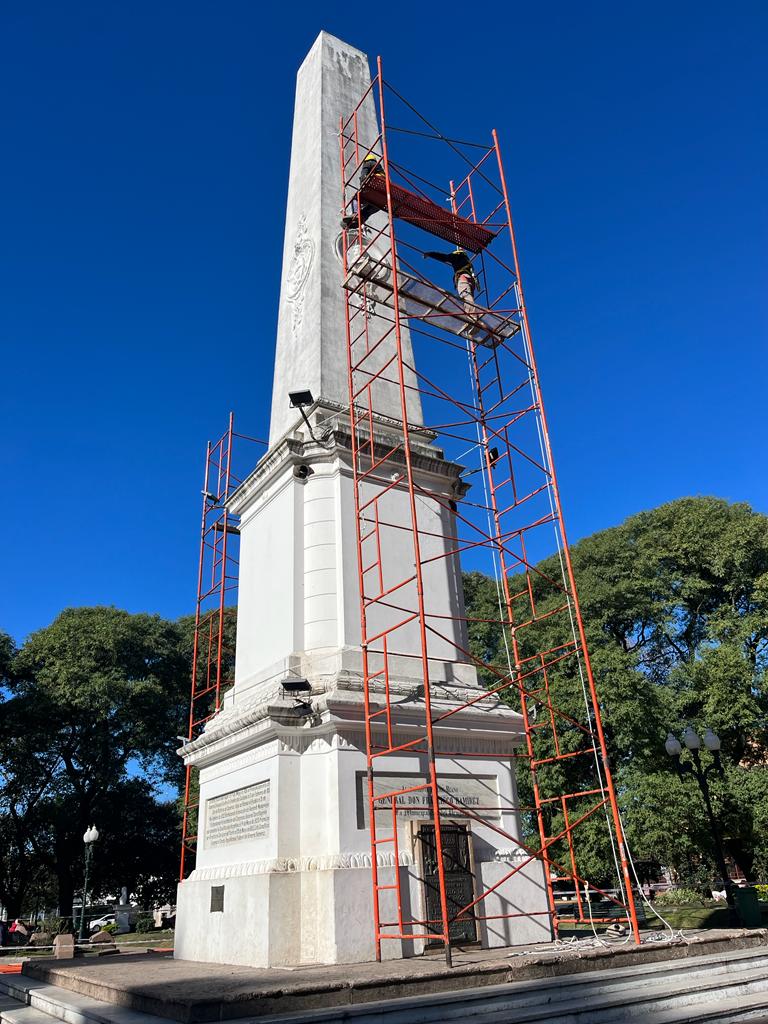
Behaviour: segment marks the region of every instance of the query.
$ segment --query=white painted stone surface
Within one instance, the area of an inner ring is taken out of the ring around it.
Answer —
[[[354,489],[349,450],[342,442],[327,447],[288,439],[275,447],[233,498],[232,510],[241,515],[240,576],[235,703],[242,701],[256,687],[292,671],[331,681],[343,670],[362,672],[358,561],[354,508]],[[442,496],[442,502],[422,497],[417,507],[421,528],[444,536],[422,538],[422,555],[425,560],[450,550],[451,513],[445,506],[454,495],[459,468],[441,461],[435,449],[425,447],[418,481]],[[438,557],[423,568],[426,609],[435,616],[460,616],[464,613],[460,565],[457,557]],[[455,644],[466,647],[466,632],[462,623],[436,619],[447,640],[431,636],[429,651],[435,661],[433,678],[474,683],[477,675],[470,665],[453,665],[439,659],[456,657]],[[382,566],[384,590],[414,575],[414,561],[411,533],[392,527],[382,529]],[[393,635],[401,679],[421,680],[419,624],[412,622]],[[408,491],[403,484],[390,489],[380,502],[380,521],[401,525],[410,520]],[[373,608],[369,618],[369,636],[405,617],[394,609]],[[415,582],[399,590],[396,604],[416,609]],[[366,566],[376,559],[373,538],[362,546]],[[380,586],[377,567],[365,575],[368,589]],[[309,466],[311,471],[305,480],[296,476],[298,466]],[[373,485],[362,492],[362,502],[382,487]],[[374,651],[371,655],[373,671],[381,666]]]
[[[370,81],[365,55],[322,33],[299,72],[269,453],[230,499],[230,509],[240,517],[238,628],[235,685],[202,736],[182,749],[186,762],[200,767],[200,816],[196,870],[177,890],[176,958],[258,966],[359,962],[374,957],[370,836],[360,815],[358,778],[366,770],[357,542],[347,416],[347,377],[341,268],[334,251],[339,229],[338,117],[353,106]],[[445,721],[437,730],[438,772],[450,777],[491,777],[498,796],[501,827],[514,836],[521,833],[511,756],[521,741],[521,717],[490,699]],[[416,480],[437,496],[418,501],[423,560],[446,553],[453,528],[449,503],[460,487],[458,466],[447,463],[426,432],[411,441]],[[424,722],[419,628],[411,621],[390,637],[390,685],[399,703],[393,727],[405,743]],[[453,618],[436,618],[445,639],[429,636],[429,672],[435,708],[479,692],[474,666],[457,661],[457,647],[467,646],[465,626]],[[393,862],[394,843],[380,846],[381,882],[401,874],[408,918],[424,917],[424,894],[416,873],[415,822],[398,818],[398,863]],[[542,865],[534,861],[484,902],[484,917],[546,909]],[[426,612],[454,618],[464,613],[459,561],[454,557],[437,557],[423,568]],[[510,841],[479,820],[470,825],[478,885],[496,884],[515,864]],[[383,577],[376,566],[366,573],[366,592],[386,589],[414,575],[414,555],[410,531],[383,527]],[[208,804],[255,786],[270,795],[268,811],[258,808],[259,828],[231,831],[232,842],[222,842],[221,820],[209,816]],[[488,947],[550,938],[546,916],[480,923],[481,942]],[[402,438],[399,403],[384,390],[377,401],[376,439],[389,448]],[[393,525],[410,522],[407,488],[398,482],[380,501],[380,519]],[[307,679],[312,688],[312,715],[300,717],[280,686],[287,674]],[[320,442],[313,441],[287,402],[287,390],[310,387],[317,401],[309,414]],[[425,771],[416,754],[388,757],[385,770],[406,776]],[[369,616],[369,635],[405,617],[400,612],[379,608]],[[386,941],[385,957],[420,954],[421,942]],[[411,581],[397,591],[397,605],[416,609],[415,584]],[[211,910],[212,889],[223,887],[223,908]],[[382,664],[374,643],[368,651],[372,672]],[[369,540],[362,551],[365,566],[376,560]],[[377,132],[372,104],[361,115]],[[408,416],[420,423],[418,398]],[[393,893],[387,916],[397,918]]]
[[[366,764],[360,690],[327,693],[317,701],[319,721],[311,727],[281,726],[273,716],[261,719],[241,754],[242,737],[226,731],[226,717],[209,737],[192,744],[191,760],[201,765],[201,802],[269,779],[273,802],[269,836],[211,849],[207,841],[203,812],[196,871],[179,887],[176,948],[177,958],[269,966],[322,962],[360,962],[374,957],[369,836],[361,817],[359,778]],[[476,713],[472,740],[464,735],[468,723],[455,724],[439,733],[438,746],[485,752],[499,751],[499,759],[438,756],[438,770],[443,776],[492,777],[498,796],[500,826],[519,835],[519,819],[512,766],[507,756],[520,741],[518,716]],[[542,908],[545,887],[540,863],[523,868],[518,877],[485,901],[484,917]],[[470,826],[479,885],[494,884],[516,864],[514,856],[499,850],[499,834],[478,821]],[[515,918],[505,921],[479,922],[484,946],[540,941],[550,937],[546,919]],[[399,823],[400,870],[413,917],[424,913],[424,896],[414,868],[417,857],[414,822],[404,818]],[[404,755],[388,758],[387,770],[414,777],[419,771],[418,757]],[[422,943],[385,942],[385,957],[421,953]],[[211,887],[224,886],[224,911],[210,912]],[[393,874],[391,843],[379,854],[383,876]],[[408,738],[408,711],[403,714],[403,739]]]
[[[339,139],[340,117],[348,118],[371,82],[367,55],[322,31],[298,71],[287,207],[282,281],[269,443],[274,444],[300,422],[297,412],[288,405],[288,392],[309,387],[316,399],[341,406],[348,402],[347,342],[339,240],[341,212],[341,165]],[[401,419],[400,390],[384,382],[376,388],[375,407],[380,414]],[[358,112],[359,136],[374,148],[379,132],[372,94]],[[409,392],[409,418],[415,425],[422,422],[418,393]],[[394,337],[383,344],[371,366],[381,365],[392,356]],[[412,363],[409,332],[403,329],[403,347],[407,360]],[[387,218],[380,212],[370,219],[371,227],[382,227]],[[372,346],[383,330],[372,320]]]

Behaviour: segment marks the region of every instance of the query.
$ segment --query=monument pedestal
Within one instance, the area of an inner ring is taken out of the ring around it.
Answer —
[[[187,747],[187,758],[200,767],[201,808],[197,868],[179,887],[175,957],[256,966],[362,962],[375,958],[365,745],[361,684],[347,678],[339,687],[312,699],[312,714],[298,719],[293,700],[264,700],[224,710],[208,734]],[[516,791],[510,756],[519,740],[518,715],[478,712],[462,716],[438,736],[438,770],[456,802],[477,808],[478,820],[471,825],[469,838],[476,889],[487,889],[511,870],[521,852],[501,848],[492,824],[519,835]],[[551,937],[547,917],[494,920],[494,915],[535,911],[546,905],[542,865],[533,861],[483,903],[476,938],[483,947],[545,941]],[[395,869],[407,877],[411,907],[402,908],[406,918],[428,917],[428,895],[415,870],[420,855],[418,833],[431,816],[421,793],[398,809],[398,864],[390,847],[378,853],[379,882],[386,885]],[[408,787],[420,778],[418,757],[406,755],[387,764]],[[383,947],[388,958],[423,953],[424,941],[388,942]],[[472,730],[472,751],[498,752],[498,759],[463,760],[454,751],[467,741],[466,730]],[[395,725],[406,743],[419,708],[405,701],[402,720]],[[440,747],[450,745],[452,756],[440,757]],[[397,907],[391,906],[391,921],[397,921]]]
[[[175,956],[179,958],[258,966],[358,962],[375,958],[358,578],[350,456],[344,432],[338,427],[321,443],[296,436],[275,447],[233,496],[230,504],[241,520],[239,627],[235,686],[202,736],[182,748],[185,761],[199,768],[200,796],[196,869],[178,890]],[[513,835],[521,835],[512,757],[522,740],[521,717],[497,701],[488,700],[449,717],[436,730],[437,770],[457,802],[478,812],[467,839],[475,890],[486,889],[511,870],[522,851],[502,847],[494,825]],[[534,861],[483,902],[475,927],[476,941],[487,947],[550,939],[547,917],[493,919],[499,914],[538,912],[547,907],[542,865]],[[381,885],[395,869],[406,874],[411,908],[402,908],[406,919],[429,919],[428,894],[422,881],[420,829],[432,816],[424,791],[406,796],[398,810],[397,864],[392,844],[381,846],[377,859]],[[406,743],[423,731],[424,711],[420,659],[407,654],[418,638],[402,629],[400,658],[390,658],[390,694],[398,699],[392,744]],[[479,692],[474,667],[448,660],[455,647],[435,641],[431,668],[433,713],[439,716],[441,687],[447,708]],[[458,558],[435,558],[424,578],[431,607],[457,618],[452,628],[461,631],[462,601]],[[449,496],[458,485],[458,470],[426,442],[412,457],[425,486]],[[387,788],[395,774],[405,789],[424,778],[425,754],[388,755]],[[396,485],[389,490],[385,514],[394,522],[403,514],[408,489]],[[386,957],[423,953],[423,940],[384,943]],[[298,677],[307,680],[313,691],[303,703],[285,693],[281,683]],[[409,538],[396,530],[386,543],[405,546],[389,558],[407,564]],[[424,514],[446,515],[444,504],[424,501]],[[445,544],[450,529],[440,529],[434,544]],[[391,829],[391,811],[381,810],[385,826]],[[399,919],[393,897],[390,921]],[[405,586],[400,601],[414,600]],[[279,659],[286,646],[295,653]]]

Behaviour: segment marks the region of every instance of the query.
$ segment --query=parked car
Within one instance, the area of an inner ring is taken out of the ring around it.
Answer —
[[[99,931],[107,925],[116,923],[116,918],[114,914],[108,914],[96,919],[92,920],[89,925],[90,932],[93,933]]]

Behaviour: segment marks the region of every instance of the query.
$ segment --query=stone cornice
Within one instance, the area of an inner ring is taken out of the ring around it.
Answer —
[[[226,504],[232,514],[241,515],[280,469],[288,462],[292,465],[322,463],[340,459],[348,468],[351,462],[352,442],[349,425],[341,423],[341,414],[337,421],[318,429],[323,431],[319,442],[287,434],[265,454],[254,469],[230,496]],[[430,442],[435,435],[427,430],[411,429],[411,463],[414,469],[431,475],[443,481],[449,480],[451,490],[459,497],[466,493],[470,486],[459,477],[465,467],[449,461]],[[379,416],[374,416],[375,427],[382,427],[380,431],[374,430],[374,453],[376,458],[383,458],[392,448],[394,439],[402,434],[402,423]],[[401,450],[390,455],[391,463],[405,469],[405,454]],[[315,403],[312,410],[319,408],[321,403]]]
[[[338,680],[333,687],[316,691],[311,696],[312,714],[302,717],[296,717],[293,703],[283,699],[279,685],[265,686],[264,691],[247,704],[230,706],[213,718],[202,735],[178,750],[186,763],[201,767],[240,755],[253,746],[279,738],[282,751],[305,752],[316,741],[344,743],[338,733],[362,728],[364,721],[364,697],[362,680],[354,677]],[[519,744],[523,729],[522,716],[497,700],[494,706],[483,709],[473,706],[459,710],[435,725],[436,745],[457,749],[466,742],[466,752],[480,751],[484,742],[499,743],[498,754],[503,757],[505,748]],[[417,688],[392,680],[390,684],[390,697],[403,697],[393,708],[397,728],[416,731],[423,726],[424,714],[423,697]],[[432,706],[434,718],[483,694],[479,688],[437,686],[432,689]],[[383,687],[371,687],[371,696],[384,698]]]

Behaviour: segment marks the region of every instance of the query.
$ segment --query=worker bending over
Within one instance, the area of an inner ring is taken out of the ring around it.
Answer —
[[[450,253],[430,252],[424,252],[424,258],[430,258],[450,265],[454,273],[454,283],[457,293],[463,304],[465,313],[472,315],[476,312],[476,308],[474,299],[478,286],[478,280],[476,276],[470,259],[464,249],[458,247]]]
[[[361,202],[359,193],[371,177],[381,171],[381,159],[374,154],[368,154],[364,159],[360,169],[358,183],[358,195],[356,201],[356,210],[354,214],[344,216],[341,222],[343,229],[348,230],[365,224],[369,216],[379,208],[370,203]]]

